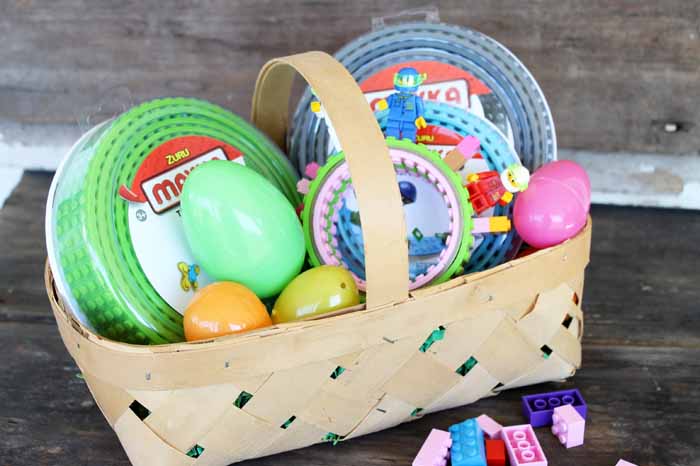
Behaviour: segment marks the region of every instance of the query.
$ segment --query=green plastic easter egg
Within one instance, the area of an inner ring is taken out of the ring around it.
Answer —
[[[209,276],[218,281],[233,281],[245,285],[262,298],[273,296],[281,291],[300,271],[305,255],[305,246],[302,229],[294,208],[280,191],[258,173],[240,164],[216,159],[195,168],[186,179],[181,194],[181,212],[187,241],[198,264]]]
[[[322,314],[360,304],[360,298],[356,284],[350,272],[342,267],[325,265],[308,270],[294,279],[283,291],[275,303],[271,316],[274,323],[288,322]]]

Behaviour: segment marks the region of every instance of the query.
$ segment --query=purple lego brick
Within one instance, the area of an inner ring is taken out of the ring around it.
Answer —
[[[502,438],[505,442],[511,466],[547,466],[548,462],[534,431],[531,425],[526,424],[522,425],[504,427],[501,432]]]
[[[552,416],[554,408],[564,405],[572,405],[582,418],[586,419],[587,406],[579,390],[577,389],[571,389],[533,395],[522,396],[523,412],[524,416],[533,427],[540,427],[552,425]]]
[[[551,431],[566,448],[570,448],[583,445],[584,441],[585,421],[572,405],[564,405],[555,408],[552,418],[553,423]]]
[[[445,466],[449,453],[449,449],[452,443],[451,437],[448,432],[436,429],[432,429],[412,463],[412,466]]]

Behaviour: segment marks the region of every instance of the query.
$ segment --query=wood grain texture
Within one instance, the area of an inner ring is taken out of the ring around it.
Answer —
[[[369,29],[371,18],[425,5],[419,1],[339,1],[287,0],[128,1],[123,2],[67,0],[48,1],[0,0],[0,37],[4,38],[0,54],[0,118],[14,124],[47,125],[73,124],[82,114],[93,113],[104,116],[118,112],[121,106],[162,95],[191,95],[211,100],[247,116],[255,77],[260,66],[271,57],[315,49],[332,52]],[[697,153],[700,146],[700,108],[696,102],[700,91],[700,2],[681,0],[622,0],[618,1],[530,0],[435,1],[443,21],[472,27],[496,38],[516,53],[540,82],[552,106],[561,146],[573,149],[667,153]],[[678,122],[678,132],[664,132],[665,122]]]
[[[586,315],[583,368],[571,381],[510,391],[476,404],[428,416],[393,429],[332,446],[323,445],[243,463],[250,466],[295,465],[358,465],[380,466],[409,464],[431,427],[440,428],[485,412],[504,424],[521,423],[520,395],[575,386],[581,389],[590,407],[584,447],[566,450],[543,428],[537,433],[552,466],[570,465],[611,466],[621,457],[644,466],[699,466],[697,447],[700,443],[700,318],[698,311],[700,272],[697,266],[697,239],[700,232],[700,214],[694,212],[594,207],[592,214],[595,222],[591,263],[588,268],[584,304]],[[45,255],[42,216],[50,175],[28,172],[0,215],[0,341],[5,351],[0,363],[0,466],[83,465],[128,466],[128,461],[112,431],[102,417],[58,335],[43,289],[41,275]]]

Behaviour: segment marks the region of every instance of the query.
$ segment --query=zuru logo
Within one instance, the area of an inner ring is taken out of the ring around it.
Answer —
[[[130,188],[123,184],[118,191],[118,195],[124,200],[135,203],[148,203],[154,213],[160,214],[178,205],[182,188],[187,177],[195,168],[203,163],[213,160],[234,160],[244,164],[241,152],[231,146],[209,137],[201,136],[185,136],[168,141],[155,149],[142,161]]]
[[[221,148],[215,148],[217,149],[190,159],[187,163],[178,166],[142,183],[142,189],[150,205],[154,212],[159,213],[163,212],[173,207],[179,203],[179,197],[186,178],[192,170],[202,163],[214,160],[225,160],[226,156]]]

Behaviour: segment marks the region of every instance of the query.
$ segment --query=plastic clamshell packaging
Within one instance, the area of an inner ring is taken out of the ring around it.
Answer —
[[[86,134],[65,158],[53,181],[48,202],[46,224],[49,261],[55,273],[58,290],[80,320],[88,327],[113,340],[141,344],[173,343],[183,340],[182,313],[192,293],[207,282],[205,274],[192,276],[191,270],[197,268],[186,243],[177,212],[180,190],[186,176],[197,164],[219,158],[245,164],[268,179],[295,205],[300,201],[295,189],[296,175],[286,158],[276,146],[247,122],[218,106],[197,99],[169,98],[142,103],[114,119],[101,124]],[[201,153],[188,150],[195,145],[207,149]]]

